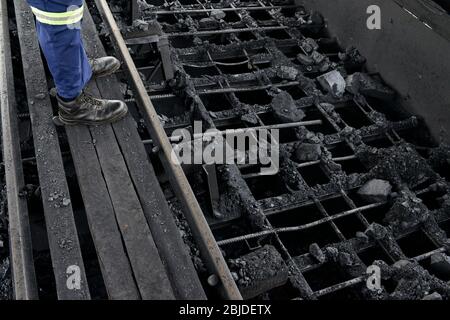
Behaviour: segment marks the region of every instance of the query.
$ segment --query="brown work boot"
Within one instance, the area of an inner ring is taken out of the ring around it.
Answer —
[[[63,101],[60,97],[57,97],[59,109],[59,121],[64,125],[98,125],[116,122],[117,121],[125,117],[128,111],[127,105],[123,101],[117,100],[108,100],[95,98],[83,92],[74,100],[67,102]]]
[[[121,65],[120,61],[116,58],[111,56],[106,56],[108,57],[103,57],[94,59],[90,59],[89,62],[91,66],[92,72],[92,78],[96,78],[109,75],[113,73],[119,69]]]

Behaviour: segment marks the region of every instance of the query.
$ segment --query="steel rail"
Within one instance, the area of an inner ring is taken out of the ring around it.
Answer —
[[[7,5],[6,1],[0,1],[0,12],[1,16],[0,27],[0,95],[2,138],[2,148],[5,167],[5,177],[7,192],[9,227],[10,255],[13,287],[13,298],[17,300],[31,300],[38,299],[38,293],[33,259],[31,235],[29,222],[27,200],[20,196],[20,190],[25,186],[19,138],[19,133],[12,65],[9,30]]]
[[[124,39],[106,0],[95,0],[98,9],[110,31],[110,35],[118,53],[120,54],[127,68],[127,72],[135,91],[138,104],[146,114],[149,125],[149,129],[164,159],[163,163],[168,174],[173,188],[182,204],[185,216],[201,253],[203,259],[210,273],[215,274],[220,280],[219,287],[222,295],[225,299],[240,300],[242,297],[233,278],[213,235],[181,166],[171,160],[172,147],[160,121],[136,67],[129,52]]]

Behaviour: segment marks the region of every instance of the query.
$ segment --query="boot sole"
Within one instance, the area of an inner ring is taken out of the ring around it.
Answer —
[[[92,126],[98,126],[107,124],[111,124],[117,122],[122,119],[128,114],[128,110],[125,110],[125,111],[113,118],[108,119],[103,121],[95,122],[91,121],[75,120],[71,120],[65,119],[59,116],[57,116],[53,117],[53,121],[55,125],[62,126],[75,126],[79,125]]]
[[[109,71],[106,72],[93,75],[92,78],[99,78],[111,75],[116,72],[116,71],[120,69],[121,65],[119,63],[118,65],[114,67],[114,68]]]

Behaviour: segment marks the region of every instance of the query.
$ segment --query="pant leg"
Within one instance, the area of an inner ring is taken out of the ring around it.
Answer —
[[[82,42],[80,29],[70,29],[65,26],[56,26],[44,24],[37,22],[37,30],[40,44],[56,86],[59,96],[68,99],[72,99],[78,96],[92,76],[92,72]]]
[[[81,36],[81,29],[78,27],[64,25],[60,26],[46,24],[36,21],[39,42],[54,80],[58,95],[66,99],[72,99],[78,96],[92,76],[92,72],[83,44]],[[29,0],[29,3],[41,10],[49,12],[65,12],[69,6],[83,3],[79,0],[66,1],[46,0]]]
[[[67,8],[71,6],[75,6],[80,7],[83,5],[83,0],[27,0],[28,4],[43,11],[52,12],[63,12],[67,11]]]

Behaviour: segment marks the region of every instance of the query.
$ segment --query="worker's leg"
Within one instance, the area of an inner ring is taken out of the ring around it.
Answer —
[[[57,89],[58,95],[64,99],[69,100],[76,98],[81,92],[91,78],[92,74],[91,68],[83,46],[80,27],[80,22],[72,24],[56,25],[52,25],[52,20],[48,23],[44,23],[37,19],[37,31],[40,44]],[[84,1],[80,0],[29,0],[30,5],[35,8],[44,12],[59,13],[69,12],[82,7]]]
[[[53,77],[58,94],[62,98],[70,100],[76,98],[81,92],[92,76],[92,72],[81,39],[81,32],[79,28],[69,29],[65,26],[57,26],[47,25],[37,22],[37,29],[40,43],[48,64],[49,69]]]
[[[105,57],[89,60],[86,55],[81,36],[81,31],[79,27],[71,28],[64,26],[56,26],[44,24],[37,21],[37,30],[41,47],[47,60],[49,68],[54,79],[59,96],[67,99],[71,99],[78,96],[91,77],[99,77],[111,74],[120,68],[120,61],[114,57]],[[64,59],[59,58],[64,56]]]
[[[83,14],[83,0],[28,0],[36,17],[37,31],[40,44],[56,86],[58,95],[59,115],[61,122],[68,124],[95,124],[112,122],[124,117],[127,112],[127,105],[121,101],[98,99],[90,96],[82,91],[92,76],[93,71],[86,55],[81,38],[81,21]],[[104,59],[93,63],[95,74],[106,74],[105,69],[109,72],[121,64],[116,59],[111,58],[118,63],[111,63],[111,59]]]

